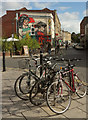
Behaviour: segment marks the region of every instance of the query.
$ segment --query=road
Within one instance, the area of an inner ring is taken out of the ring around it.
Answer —
[[[60,50],[62,54],[61,56],[58,54],[55,55],[55,54],[54,50],[50,56],[58,56],[58,58],[59,58],[63,57],[67,59],[71,58],[69,59],[76,58],[80,59],[80,58],[83,60],[76,62],[75,60],[76,68],[75,66],[76,69],[75,70],[79,72],[80,71],[83,75],[86,80],[87,74],[86,75],[87,71],[86,73],[87,69],[87,65],[86,67],[87,63],[87,54],[86,50],[77,50],[71,47],[66,50],[64,48],[60,48],[62,49]],[[13,58],[9,57],[6,57],[6,69],[9,68],[19,68],[19,66],[18,62],[20,61],[21,64],[21,61],[23,65],[25,63],[23,62],[22,61],[23,58],[19,57],[11,57]],[[33,60],[31,63],[32,64],[34,64]],[[57,61],[53,61],[54,63]],[[38,63],[40,63],[39,60]],[[48,54],[47,56],[49,56]],[[74,63],[73,61],[72,63]],[[58,67],[60,67],[59,65]]]
[[[73,48],[68,48],[68,50],[62,49],[62,57],[69,58],[67,59],[71,58],[69,59],[76,58],[80,58],[83,60],[78,63],[77,62],[77,66],[84,67],[86,67],[87,56],[86,58],[87,54],[85,50],[77,50]],[[13,68],[18,68],[19,66],[18,65],[18,61],[22,60],[22,58],[17,57],[19,58],[15,57],[17,58],[13,57],[12,58],[10,57],[6,57],[6,67]],[[55,55],[54,52],[53,52],[51,56],[59,56],[58,57],[58,58],[61,57],[57,54]]]

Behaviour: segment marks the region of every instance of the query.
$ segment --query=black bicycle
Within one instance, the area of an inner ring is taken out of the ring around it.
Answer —
[[[46,68],[44,64],[42,65],[38,65],[37,63],[38,57],[37,59],[31,58],[35,63],[35,64],[36,65],[32,66],[29,59],[24,59],[24,60],[26,64],[24,66],[25,67],[22,66],[22,68],[24,68],[26,67],[25,66],[28,66],[28,71],[25,72],[17,78],[14,85],[14,89],[16,94],[20,99],[25,100],[29,100],[29,97],[30,91],[32,87],[33,85],[34,87],[35,82],[41,80],[43,78],[45,78],[47,73],[48,73],[48,68],[46,73]],[[42,67],[42,74],[40,77],[40,71]],[[19,63],[20,67],[22,63],[21,62],[21,61],[19,62],[20,64]],[[30,69],[33,67],[35,66],[35,68],[34,69]],[[46,58],[42,58],[45,60],[46,62]],[[47,64],[50,64],[48,62],[47,60]],[[22,61],[23,63],[23,60]]]
[[[25,69],[25,67],[29,70],[27,71],[26,71],[19,76],[16,80],[14,86],[14,90],[16,94],[20,99],[24,100],[28,100],[30,98],[28,96],[30,92],[31,87],[34,85],[35,81],[36,79],[37,81],[36,75],[38,77],[40,72],[39,69],[40,71],[39,67],[41,66],[37,65],[37,63],[38,57],[37,59],[33,58],[29,59],[24,59],[20,61],[19,60],[19,65],[20,67]],[[32,59],[34,62],[34,66],[31,65],[30,62]],[[35,67],[33,70],[32,67],[33,67],[35,66]],[[23,64],[24,63],[24,65],[20,65]]]
[[[32,88],[30,92],[29,98],[31,103],[37,106],[43,104],[46,99],[46,92],[49,85],[53,82],[54,78],[54,77],[56,73],[55,66],[56,68],[57,63],[52,64],[51,60],[55,60],[57,58],[55,58],[49,57],[51,58],[43,59],[44,63],[43,66],[45,71],[43,72],[43,76],[37,81],[36,82]]]

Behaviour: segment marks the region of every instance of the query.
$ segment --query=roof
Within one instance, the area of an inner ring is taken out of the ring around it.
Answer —
[[[84,21],[86,25],[88,22],[88,16],[85,16],[82,20],[80,24],[84,23]]]
[[[24,11],[27,12],[37,12],[50,13],[54,13],[54,10],[51,10],[47,8],[45,8],[41,10],[28,10],[28,9],[24,7],[18,10],[7,10],[7,13],[16,12]]]

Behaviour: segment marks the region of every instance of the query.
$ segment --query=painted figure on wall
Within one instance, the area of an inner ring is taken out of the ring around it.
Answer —
[[[36,39],[40,42],[38,43],[44,44],[45,38],[44,38],[46,34],[46,27],[47,25],[45,23],[40,21],[40,23],[39,21],[36,25],[35,23],[35,33]]]
[[[21,39],[25,37],[26,33],[29,33],[29,37],[31,34],[31,24],[29,24],[35,22],[33,18],[29,18],[28,15],[22,14],[21,16],[20,14],[19,21],[19,38]]]
[[[25,38],[27,32],[28,34],[29,32],[29,36],[34,36],[41,45],[45,45],[44,44],[46,45],[46,42],[51,42],[51,36],[49,35],[48,37],[47,32],[47,24],[41,21],[36,21],[36,23],[34,19],[29,17],[29,16],[25,14],[21,14],[18,20],[19,32],[19,39]],[[50,24],[50,21],[49,22]]]

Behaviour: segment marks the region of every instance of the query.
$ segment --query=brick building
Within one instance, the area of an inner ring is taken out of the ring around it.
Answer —
[[[84,17],[80,24],[80,41],[83,46],[86,47],[88,46],[88,16]]]
[[[47,8],[45,8],[41,10],[29,10],[24,7],[24,8],[17,10],[7,10],[5,15],[0,18],[2,30],[2,34],[1,36],[5,38],[5,37],[7,38],[12,36],[10,35],[17,33],[15,34],[19,35],[19,38],[22,38],[23,37],[25,32],[23,34],[22,27],[23,23],[23,19],[27,18],[29,26],[31,30],[30,36],[31,34],[31,36],[35,35],[35,31],[39,31],[38,34],[41,35],[46,36],[46,39],[50,40],[51,42],[52,43],[55,37],[56,32],[59,35],[56,37],[60,37],[61,35],[60,30],[61,32],[61,25],[59,19],[55,10],[50,10]],[[43,27],[40,27],[41,26]],[[36,29],[37,27],[37,30]],[[40,32],[41,31],[43,32]]]

